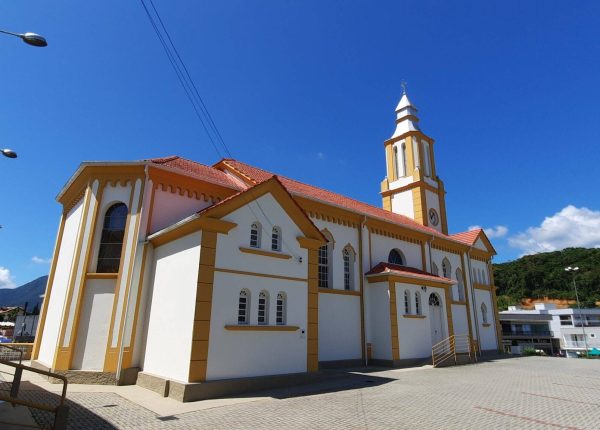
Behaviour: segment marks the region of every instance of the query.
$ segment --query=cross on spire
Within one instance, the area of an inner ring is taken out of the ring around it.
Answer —
[[[401,81],[401,85],[403,92],[403,94],[406,94],[407,84],[408,83],[404,80]]]

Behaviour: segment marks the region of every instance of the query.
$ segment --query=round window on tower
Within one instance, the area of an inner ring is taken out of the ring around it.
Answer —
[[[429,212],[429,220],[432,225],[437,226],[439,223],[439,217],[435,209],[430,209]]]

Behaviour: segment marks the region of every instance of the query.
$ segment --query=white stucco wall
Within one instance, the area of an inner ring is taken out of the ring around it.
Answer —
[[[400,250],[406,259],[407,266],[422,269],[422,262],[421,249],[420,245],[376,234],[371,234],[371,246],[372,264],[375,265],[381,262],[387,262],[390,251],[396,248]]]
[[[80,223],[83,211],[83,198],[67,214],[62,238],[58,252],[55,273],[51,289],[50,296],[44,299],[49,301],[44,328],[39,353],[38,360],[47,366],[51,367],[53,363],[60,327],[61,320],[63,315],[67,290]],[[46,295],[50,289],[46,290]]]
[[[156,248],[154,252],[154,261],[152,297],[152,303],[149,316],[144,365],[143,370],[148,373],[165,378],[184,382],[188,381],[192,341],[192,334],[194,317],[201,238],[201,232],[196,232]]]
[[[478,315],[478,319],[480,339],[480,346],[482,350],[493,350],[497,349],[495,320],[494,309],[492,305],[492,300],[491,293],[483,290],[475,289],[476,304],[475,309]],[[487,308],[488,320],[489,326],[485,327],[483,324],[483,320],[481,310],[481,304],[482,302],[486,304]]]
[[[360,287],[358,255],[359,250],[358,241],[358,228],[349,227],[334,223],[321,220],[315,218],[311,218],[314,224],[322,231],[325,229],[330,232],[334,240],[334,247],[332,253],[332,284],[330,288],[344,290],[343,253],[345,246],[349,244],[355,252],[355,263],[353,268],[354,272],[354,291],[358,291]]]
[[[457,335],[469,334],[468,322],[467,315],[467,309],[465,305],[456,305],[451,305],[454,334]]]
[[[387,282],[376,283],[368,284],[366,286],[369,290],[370,321],[371,327],[370,334],[367,342],[372,344],[372,359],[391,360],[392,358],[390,321],[389,302],[389,291]]]
[[[489,273],[487,264],[478,260],[471,259],[472,276],[473,276],[475,282],[480,284],[489,285],[490,281]]]
[[[447,319],[445,305],[444,289],[427,287],[427,291],[422,291],[419,286],[408,284],[396,283],[396,299],[400,355],[400,359],[407,359],[426,358],[431,356],[432,339],[428,300],[430,294],[437,293],[440,299],[444,334],[443,338],[447,337]],[[404,291],[409,291],[411,303],[411,313],[415,314],[416,310],[415,299],[415,292],[419,292],[422,302],[422,314],[426,318],[405,318],[404,297]]]
[[[412,190],[392,195],[392,212],[404,215],[410,218],[414,218],[414,206],[412,194]],[[412,176],[410,181],[412,183]]]
[[[177,193],[173,193],[168,190],[164,191],[159,187],[155,192],[151,221],[151,225],[150,232],[153,233],[171,225],[211,205],[211,200],[198,199]]]
[[[215,271],[214,281],[207,369],[207,380],[306,372],[306,347],[307,305],[308,295],[306,282],[285,280],[254,276],[248,276]],[[263,289],[269,293],[269,325],[275,325],[276,299],[278,292],[285,292],[287,299],[287,312],[286,325],[300,327],[295,331],[234,331],[225,329],[225,325],[237,325],[237,317],[239,293],[244,288],[250,291],[250,325],[256,325],[258,321],[258,296]],[[219,246],[221,239],[225,235],[219,235]]]
[[[86,282],[81,312],[79,319],[79,325],[72,365],[73,369],[101,371],[103,370],[110,323],[111,319],[116,279],[91,279]]]
[[[336,294],[319,293],[319,361],[348,360],[362,358],[361,335],[360,297]]]
[[[238,225],[225,235],[219,235],[219,242],[216,253],[216,260],[215,267],[251,272],[255,272],[307,279],[307,273],[308,255],[305,249],[300,248],[296,238],[304,235],[277,202],[269,193],[257,199],[260,207],[253,201],[223,217],[223,220],[234,222]],[[280,227],[283,240],[281,249],[281,253],[291,255],[291,259],[282,259],[247,253],[240,251],[240,247],[249,247],[250,235],[250,226],[255,221],[259,221],[262,227],[261,250],[271,251],[271,235],[273,226]],[[263,215],[268,213],[268,219]],[[298,262],[301,257],[302,263]]]

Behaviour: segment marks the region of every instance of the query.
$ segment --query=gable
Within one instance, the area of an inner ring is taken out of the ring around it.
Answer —
[[[474,244],[475,247],[479,249],[484,251],[488,251],[487,247],[486,246],[481,239],[482,238],[478,238]]]

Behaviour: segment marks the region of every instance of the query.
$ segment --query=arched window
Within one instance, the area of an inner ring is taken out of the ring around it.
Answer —
[[[343,256],[344,282],[344,290],[354,290],[354,286],[355,254],[353,250],[350,246],[346,246],[342,252]]]
[[[405,261],[402,254],[399,250],[395,249],[392,249],[389,254],[388,257],[388,262],[392,264],[403,265],[405,265]]]
[[[276,311],[276,325],[286,325],[286,295],[284,292],[280,292],[277,294]]]
[[[400,175],[399,174],[399,166],[398,149],[395,145],[393,148],[393,161],[392,159],[394,174],[395,175],[394,179],[398,179]]]
[[[250,292],[246,289],[242,289],[239,294],[238,307],[238,324],[248,324],[249,322],[250,295]]]
[[[430,151],[430,147],[429,142],[425,141],[424,142],[424,153],[425,171],[425,175],[428,177],[432,176],[431,175],[431,168]]]
[[[126,205],[122,203],[116,203],[107,210],[104,218],[104,222],[101,237],[96,270],[99,273],[117,273],[119,269],[121,255],[125,229],[128,210]]]
[[[410,314],[411,312],[410,292],[407,290],[405,290],[404,293],[404,306],[405,314]]]
[[[402,143],[401,148],[401,172],[401,176],[405,176],[407,175],[406,158],[406,147],[405,143]]]
[[[483,303],[481,304],[481,308],[482,320],[483,324],[488,324],[488,316],[487,307],[485,303]]]
[[[267,291],[264,290],[259,293],[258,308],[258,325],[264,325],[268,324],[268,319],[269,299],[269,295]]]
[[[421,315],[422,314],[421,297],[420,292],[416,291],[415,294],[415,312],[417,315]]]
[[[256,248],[260,248],[261,244],[261,225],[259,222],[255,222],[251,224],[250,235],[250,247]]]
[[[449,259],[444,258],[444,259],[442,262],[442,271],[443,277],[447,278],[451,278],[451,266],[449,261],[447,260]]]
[[[458,294],[458,301],[465,301],[465,293],[464,289],[463,276],[462,272],[460,268],[459,267],[456,271],[457,286]]]
[[[281,251],[281,231],[279,227],[275,226],[272,230],[272,238],[271,249],[274,251]]]
[[[440,306],[440,300],[438,295],[434,293],[431,293],[429,297],[428,304],[431,306]]]
[[[475,268],[473,268],[472,271],[472,283],[477,283],[477,276]]]
[[[438,266],[434,263],[432,263],[432,274],[437,275],[435,276],[439,276],[439,270]]]
[[[318,271],[318,284],[320,288],[331,288],[331,278],[332,274],[331,265],[331,259],[333,244],[333,239],[328,232],[322,232],[328,241],[326,245],[324,245],[319,248]]]

